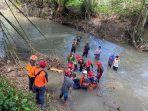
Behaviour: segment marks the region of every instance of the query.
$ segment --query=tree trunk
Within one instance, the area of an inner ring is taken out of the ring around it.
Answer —
[[[135,47],[138,48],[145,43],[145,42],[143,38],[144,32],[144,27],[147,21],[148,13],[147,7],[144,5],[143,4],[143,8],[140,14],[139,15],[137,22],[133,29],[133,31],[131,35],[132,42]]]
[[[146,7],[145,11],[143,23],[142,27],[144,27],[147,21],[148,15],[148,9]]]

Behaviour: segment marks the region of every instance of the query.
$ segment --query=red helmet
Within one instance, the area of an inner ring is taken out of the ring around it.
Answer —
[[[92,63],[90,59],[89,58],[86,62],[86,67],[90,67],[90,66]]]
[[[70,68],[68,68],[68,69],[64,71],[65,76],[71,77],[72,73]]]
[[[69,67],[67,68],[74,69],[74,64],[72,62],[68,62],[67,66]]]
[[[41,68],[45,68],[47,65],[48,64],[44,61],[42,60],[38,62],[38,63]]]
[[[90,78],[94,76],[94,72],[93,71],[89,71],[88,74],[89,79]]]
[[[76,54],[75,57],[77,60],[77,61],[82,60],[82,56],[78,54]]]
[[[99,68],[100,67],[102,66],[102,63],[98,61],[96,64]]]

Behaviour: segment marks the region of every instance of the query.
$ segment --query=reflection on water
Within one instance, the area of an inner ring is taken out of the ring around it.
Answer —
[[[97,97],[95,92],[87,93],[89,92],[81,91],[81,90],[73,92],[73,97],[71,98],[73,102],[71,102],[71,106],[74,111],[83,111],[81,110],[90,111],[107,111],[107,110],[104,104],[107,101],[110,107],[111,105],[116,103],[121,107],[121,111],[141,111],[148,110],[148,83],[147,85],[148,77],[148,54],[146,53],[140,53],[136,51],[132,48],[126,45],[127,44],[117,45],[112,43],[104,40],[100,40],[95,38],[91,35],[87,38],[84,37],[81,44],[78,49],[78,53],[82,54],[82,48],[86,42],[87,41],[89,41],[91,48],[90,52],[88,57],[92,59],[93,61],[94,57],[94,49],[100,45],[102,46],[101,62],[102,62],[105,69],[101,83],[101,89],[104,96],[102,97]],[[31,18],[31,19],[39,28],[46,36],[48,40],[45,40],[37,30],[25,19],[21,16],[20,15],[16,16],[18,17],[23,27],[26,31],[29,36],[30,34],[30,40],[31,40],[34,47],[38,50],[48,55],[53,55],[53,53],[57,56],[61,57],[63,60],[63,56],[65,59],[67,55],[70,50],[71,46],[72,39],[76,36],[76,31],[70,28],[52,22],[48,20],[44,20],[35,18]],[[122,53],[121,56],[121,60],[119,68],[119,70],[116,74],[113,70],[107,69],[107,61],[110,54],[113,54],[111,53],[118,54]],[[24,48],[25,46],[21,44],[18,41],[17,35],[12,30],[11,34],[15,37],[15,40],[19,46]],[[5,14],[10,17],[12,15],[10,15]],[[111,89],[114,88],[116,89]]]

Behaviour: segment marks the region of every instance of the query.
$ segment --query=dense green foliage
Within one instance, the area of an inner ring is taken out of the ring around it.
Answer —
[[[66,7],[72,7],[80,11],[83,16],[84,14],[84,12],[96,13],[111,14],[115,13],[123,15],[133,15],[137,14],[138,15],[143,8],[144,4],[148,4],[148,0],[36,0],[38,1],[30,0],[14,0],[18,3],[23,2],[23,3],[27,2],[30,3],[40,2],[49,3],[47,4],[55,3],[55,1],[58,5]]]
[[[67,7],[68,6],[74,7],[76,8],[83,12],[85,11],[89,11],[93,13],[101,13],[110,14],[115,13],[124,15],[137,14],[140,12],[143,6],[143,0],[54,0],[58,2],[61,1],[66,1],[64,2],[59,2],[61,3],[65,3]],[[146,0],[145,2],[147,2]]]
[[[6,78],[0,76],[0,111],[38,111],[38,110],[34,103],[32,94],[27,94],[29,93],[23,92],[21,91],[16,89],[10,85],[10,84],[7,80]]]

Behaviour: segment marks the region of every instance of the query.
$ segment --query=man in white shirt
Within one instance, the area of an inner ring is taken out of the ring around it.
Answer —
[[[100,59],[100,55],[102,51],[101,46],[99,46],[95,51],[94,56],[95,54],[95,59],[98,60]]]

